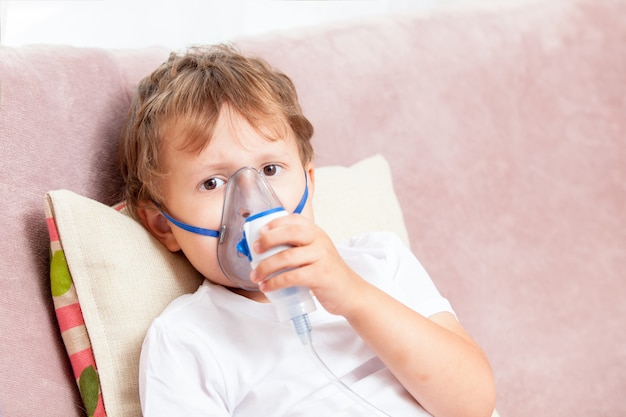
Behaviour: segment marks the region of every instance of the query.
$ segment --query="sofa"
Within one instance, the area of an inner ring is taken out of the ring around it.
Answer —
[[[492,364],[498,392],[497,409],[502,417],[624,416],[626,384],[626,256],[626,19],[626,0],[527,0],[511,2],[480,2],[407,15],[391,15],[232,40],[241,50],[261,56],[294,79],[304,110],[315,127],[316,167],[349,167],[376,154],[386,162],[391,180],[386,187],[401,209],[400,219],[409,245],[453,307],[463,325],[485,351]],[[115,164],[116,142],[136,83],[169,55],[165,48],[114,50],[45,45],[0,48],[0,203],[3,215],[0,334],[0,413],[1,417],[98,415],[80,393],[52,295],[57,287],[51,280],[51,219],[44,211],[46,193],[63,189],[107,207],[119,203],[121,182]],[[380,208],[379,214],[399,217],[373,195],[370,206],[351,208],[355,213]],[[98,328],[89,329],[87,336],[95,339]],[[115,399],[104,397],[104,408]]]

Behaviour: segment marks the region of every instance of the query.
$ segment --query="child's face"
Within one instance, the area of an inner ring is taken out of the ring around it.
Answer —
[[[163,182],[164,209],[173,217],[185,223],[208,229],[219,230],[227,179],[241,167],[250,166],[265,175],[287,211],[293,212],[303,195],[305,188],[305,170],[309,177],[309,198],[301,214],[313,220],[312,197],[314,189],[313,164],[303,168],[294,134],[290,129],[287,137],[281,140],[270,141],[252,127],[243,116],[225,106],[220,113],[213,136],[208,146],[198,153],[181,149],[180,144],[183,138],[167,137],[161,155],[166,175]],[[169,250],[182,250],[194,267],[205,277],[214,283],[230,286],[234,286],[223,274],[217,262],[217,249],[218,239],[188,232],[168,222],[170,233]]]

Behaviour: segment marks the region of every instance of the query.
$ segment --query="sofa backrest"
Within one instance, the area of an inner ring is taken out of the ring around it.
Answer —
[[[166,50],[115,51],[54,46],[30,46],[19,48],[0,48],[0,147],[2,154],[0,173],[0,204],[3,214],[2,258],[0,287],[2,291],[0,322],[0,380],[0,407],[4,416],[32,414],[67,416],[79,416],[81,402],[60,337],[50,294],[49,265],[49,239],[42,211],[43,197],[48,190],[66,188],[110,204],[119,198],[120,179],[115,166],[116,139],[129,105],[130,91],[136,82],[167,57]]]
[[[547,404],[562,404],[570,414],[591,414],[600,403],[606,415],[615,415],[625,383],[624,349],[605,360],[596,354],[597,345],[626,346],[626,333],[615,318],[626,316],[621,287],[626,267],[626,156],[624,139],[626,135],[626,3],[622,0],[531,0],[509,7],[481,8],[408,16],[389,16],[343,25],[292,31],[239,41],[241,48],[258,54],[293,77],[305,111],[315,126],[316,163],[348,165],[374,153],[382,153],[390,163],[413,249],[457,311],[464,325],[485,349],[496,371],[501,415],[558,416],[544,409]],[[56,325],[48,275],[48,237],[43,211],[43,196],[50,189],[66,188],[111,205],[118,199],[119,180],[114,163],[116,141],[134,84],[168,56],[166,49],[108,50],[39,45],[19,48],[0,47],[0,206],[3,217],[0,272],[1,309],[0,320],[0,409],[5,417],[30,414],[80,416],[80,401]],[[607,375],[601,389],[587,390],[599,374]],[[519,395],[520,385],[535,387]],[[604,397],[616,397],[611,404]]]

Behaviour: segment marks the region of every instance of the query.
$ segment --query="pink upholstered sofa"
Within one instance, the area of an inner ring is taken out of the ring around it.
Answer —
[[[316,166],[348,165],[378,152],[389,162],[412,248],[453,306],[465,327],[484,348],[492,363],[498,390],[498,412],[504,417],[626,416],[626,148],[626,0],[551,0],[515,2],[506,6],[465,6],[457,9],[407,16],[388,16],[342,25],[293,31],[238,41],[241,48],[258,54],[293,77],[304,107],[315,127]],[[108,50],[39,45],[17,48],[0,47],[0,205],[3,216],[0,273],[0,414],[4,417],[35,415],[67,417],[84,415],[82,403],[58,327],[50,293],[49,266],[50,241],[43,210],[44,194],[62,187],[107,204],[117,203],[120,182],[114,163],[116,141],[135,83],[168,56],[166,49]]]

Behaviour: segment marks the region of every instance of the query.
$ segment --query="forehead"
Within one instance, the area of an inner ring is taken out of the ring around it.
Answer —
[[[177,150],[193,153],[200,153],[218,138],[229,138],[233,143],[245,147],[245,142],[251,139],[263,139],[267,142],[279,141],[289,139],[295,139],[295,135],[286,119],[283,115],[244,114],[225,103],[217,114],[209,112],[196,114],[180,115],[165,122],[163,132],[164,148],[170,147]]]
[[[270,121],[256,127],[251,124],[246,117],[235,111],[222,111],[210,129],[189,129],[183,120],[171,125],[166,134],[167,138],[161,151],[162,162],[166,171],[177,170],[192,171],[192,167],[184,165],[194,164],[196,169],[204,170],[211,169],[222,169],[238,167],[245,165],[259,166],[265,163],[287,161],[294,163],[300,160],[299,151],[295,135],[287,123],[280,120],[276,122]],[[195,135],[190,138],[190,131]]]

